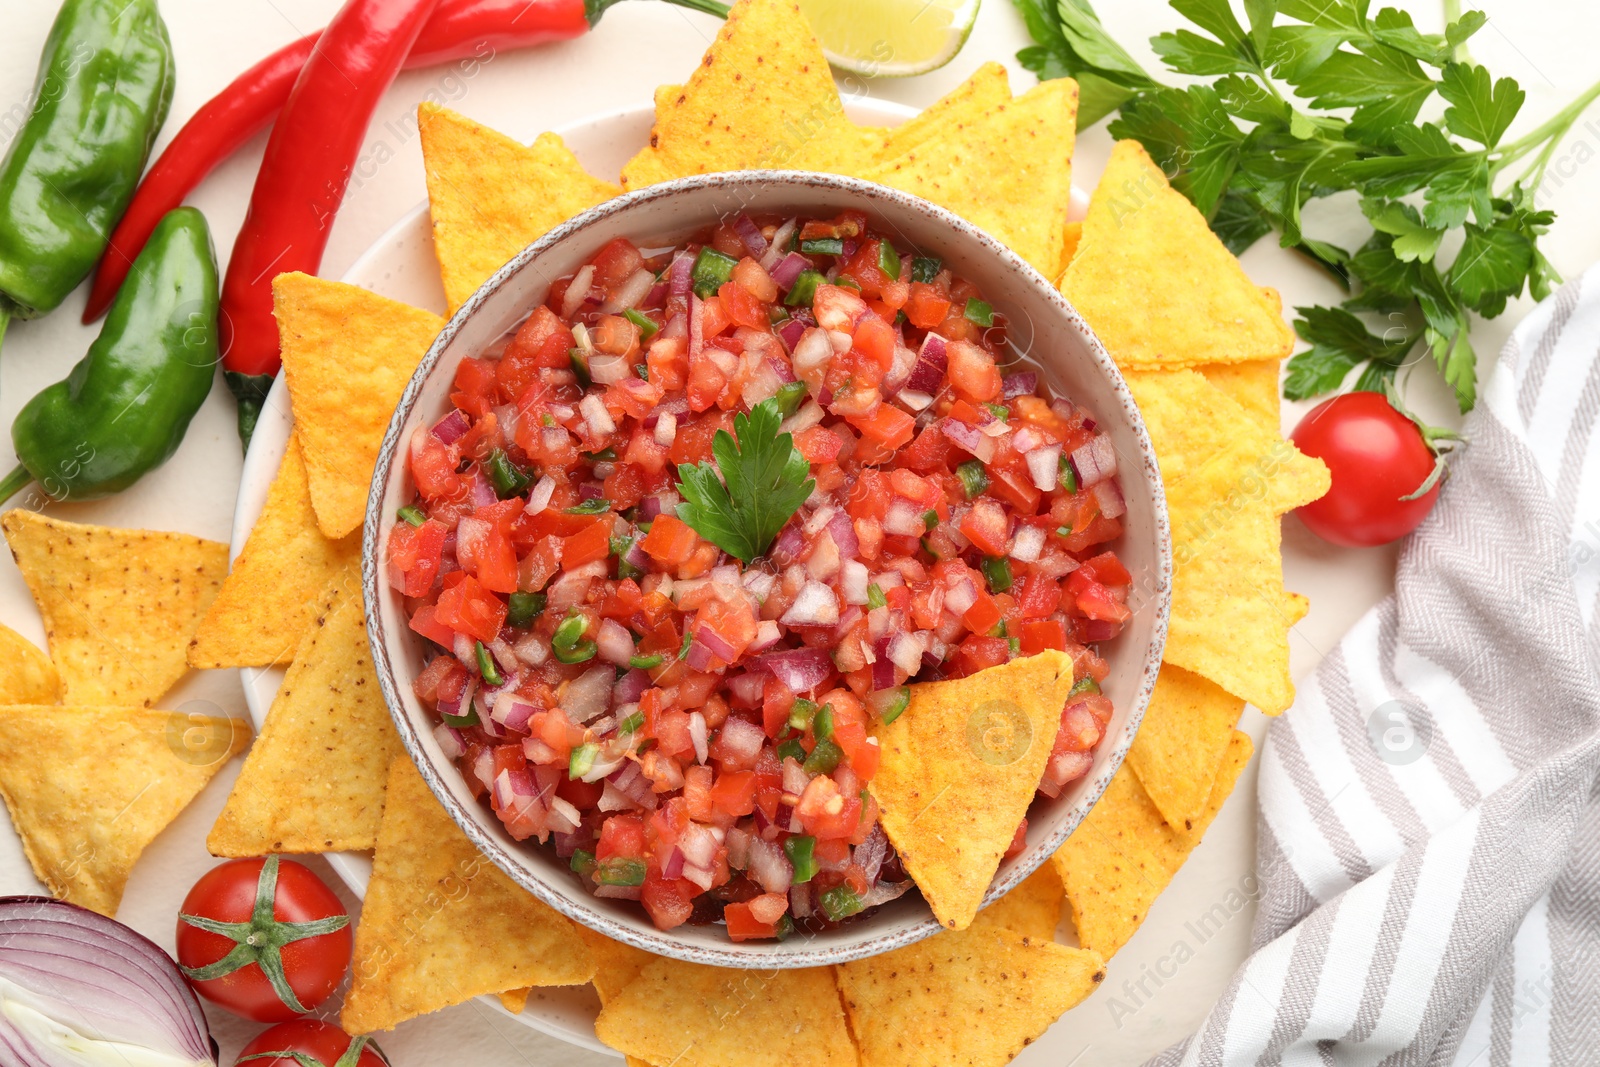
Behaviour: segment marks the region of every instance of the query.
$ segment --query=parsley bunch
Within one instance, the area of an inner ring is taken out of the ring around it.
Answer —
[[[1488,19],[1476,10],[1452,18],[1442,35],[1421,33],[1407,13],[1386,7],[1371,15],[1367,0],[1244,0],[1245,26],[1226,0],[1169,0],[1194,27],[1159,34],[1150,43],[1171,71],[1207,80],[1178,88],[1157,82],[1107,34],[1087,0],[1014,0],[1037,44],[1018,53],[1019,62],[1043,79],[1070,76],[1080,81],[1080,127],[1117,111],[1110,134],[1140,141],[1236,255],[1270,232],[1326,268],[1351,295],[1337,307],[1299,307],[1295,331],[1313,347],[1290,358],[1285,395],[1299,400],[1338,389],[1353,370],[1362,368],[1355,388],[1381,391],[1419,343],[1428,350],[1465,412],[1476,400],[1476,357],[1469,340],[1470,314],[1495,317],[1525,289],[1541,300],[1560,279],[1536,246],[1555,216],[1536,207],[1533,196],[1562,137],[1600,90],[1600,83],[1524,137],[1504,139],[1526,96],[1512,78],[1496,78],[1466,57],[1464,44]],[[1301,210],[1309,200],[1355,192],[1372,236],[1352,252],[1303,231]],[[1393,324],[1378,337],[1357,313],[1382,313]],[[1438,121],[1419,118],[1435,94],[1445,105]],[[1459,251],[1444,256],[1445,238],[1459,230]]]

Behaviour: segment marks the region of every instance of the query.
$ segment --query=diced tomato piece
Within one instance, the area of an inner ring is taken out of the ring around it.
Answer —
[[[881,318],[875,315],[863,318],[855,327],[853,349],[876,363],[881,370],[887,372],[893,364],[896,338],[893,328]]]
[[[648,555],[664,565],[672,566],[687,562],[699,540],[698,534],[688,525],[672,515],[662,514],[653,521],[651,529],[640,544],[641,549]]]
[[[1008,662],[1010,653],[1009,646],[1005,639],[972,634],[962,641],[957,654],[957,659],[967,674]]]
[[[744,255],[735,267],[732,274],[732,281],[750,293],[756,300],[770,304],[777,300],[779,293],[777,286],[765,268],[755,259]],[[768,325],[764,322],[759,325],[764,329]]]
[[[1002,620],[1002,614],[993,597],[980,590],[974,603],[963,615],[963,620],[969,629],[977,634],[986,634]]]
[[[605,559],[610,553],[609,541],[612,523],[608,517],[597,517],[591,524],[581,531],[566,538],[562,543],[561,558],[564,569],[572,570],[594,561]]]
[[[1088,619],[1116,623],[1125,622],[1131,615],[1130,609],[1112,593],[1109,588],[1085,574],[1082,567],[1068,575],[1067,581],[1068,589],[1074,599],[1077,610]]]
[[[941,432],[936,424],[930,424],[917,434],[914,440],[899,453],[899,460],[905,467],[915,471],[928,472],[946,469],[953,454],[953,446],[948,438]]]
[[[453,647],[455,631],[436,620],[435,608],[431,605],[424,605],[413,614],[409,624],[411,629],[429,640],[446,648]]]
[[[1009,517],[1000,502],[986,497],[981,497],[973,502],[972,508],[960,523],[960,530],[980,552],[990,556],[1000,556],[1006,554],[1009,531]]]
[[[1106,586],[1123,586],[1131,584],[1132,576],[1114,553],[1108,551],[1099,554],[1083,562],[1081,569]]]
[[[871,414],[847,416],[846,421],[861,433],[864,438],[879,442],[888,449],[895,449],[911,441],[915,424],[912,416],[888,403],[881,403]]]
[[[620,315],[602,315],[595,323],[590,332],[595,349],[602,354],[620,356],[626,359],[633,359],[639,351],[640,334],[637,325]]]
[[[1033,484],[1026,470],[1017,466],[1000,467],[992,465],[987,468],[990,479],[988,492],[1011,506],[1022,517],[1032,516],[1036,511],[1042,494]]]
[[[931,330],[941,324],[951,310],[951,302],[948,296],[942,294],[933,286],[926,283],[912,282],[903,309],[911,324],[920,329]]]
[[[718,298],[722,309],[733,324],[764,330],[769,327],[769,320],[765,305],[750,291],[735,281],[730,281],[723,284],[718,291]]]
[[[804,430],[794,436],[795,446],[808,463],[823,464],[834,462],[841,450],[842,442],[837,434],[825,426],[817,425]]]
[[[776,922],[763,922],[753,917],[750,903],[730,903],[723,908],[723,915],[729,940],[740,942],[749,940],[773,938],[777,936]]]
[[[621,462],[616,465],[612,473],[605,478],[602,488],[602,492],[605,498],[611,501],[614,510],[623,511],[639,503],[645,493],[647,484],[645,471],[640,467],[628,462]]]
[[[686,922],[693,915],[693,900],[700,892],[699,887],[684,879],[661,879],[652,872],[647,877],[642,890],[641,901],[655,926],[662,930],[672,929]]]
[[[644,257],[636,246],[626,238],[618,237],[609,242],[598,251],[591,261],[595,268],[593,284],[609,291],[618,288],[630,277],[644,266]]]
[[[712,456],[711,447],[718,430],[726,430],[731,434],[734,429],[732,412],[716,411],[694,419],[680,419],[674,440],[668,452],[669,460],[673,463],[698,463]]]
[[[411,474],[421,496],[429,501],[456,497],[462,490],[462,480],[455,470],[458,460],[448,447],[426,430],[419,429],[413,437],[408,457]]]
[[[1012,840],[1003,855],[1002,860],[1009,859],[1021,853],[1026,847],[1027,820],[1025,816],[1019,824]]]
[[[725,771],[716,780],[709,793],[710,804],[723,815],[736,818],[750,814],[753,810],[756,787],[756,775],[751,771]]]
[[[506,604],[471,576],[463,574],[460,581],[442,591],[435,606],[434,615],[438,623],[455,631],[484,642],[492,641],[498,634],[507,612]]]
[[[1023,654],[1031,656],[1048,649],[1064,651],[1066,647],[1067,635],[1064,623],[1058,620],[1046,620],[1029,621],[1023,624],[1020,640]]]
[[[708,344],[732,324],[732,320],[723,305],[720,297],[713,296],[701,301],[701,329],[703,338]]]
[[[1061,587],[1058,581],[1038,573],[1029,573],[1022,582],[1021,589],[1017,596],[1017,603],[1022,619],[1041,619],[1055,612],[1060,603],[1061,595]]]
[[[662,751],[670,755],[681,758],[692,756],[694,751],[692,739],[689,730],[689,714],[683,710],[669,709],[661,712],[653,730]]]
[[[477,549],[476,572],[478,580],[487,589],[498,592],[510,593],[518,590],[518,561],[510,539],[498,526],[492,526]]]
[[[641,859],[647,854],[643,820],[636,814],[618,814],[607,818],[603,824],[595,851],[596,858],[601,861],[617,858]]]
[[[998,399],[1001,389],[1001,376],[992,356],[975,344],[964,342],[951,342],[947,347],[947,376],[952,386],[960,395],[976,401],[987,402]]]
[[[666,338],[658,337],[652,341],[647,354],[646,363],[650,382],[667,391],[675,391],[684,388],[688,373],[687,344],[685,338]]]

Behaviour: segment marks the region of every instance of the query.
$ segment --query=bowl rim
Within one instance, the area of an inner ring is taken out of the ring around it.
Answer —
[[[795,947],[752,951],[736,941],[714,946],[687,943],[668,931],[636,929],[562,893],[515,858],[484,826],[482,808],[460,803],[429,758],[400,696],[380,607],[382,592],[379,534],[388,506],[386,491],[404,427],[445,352],[473,316],[504,284],[552,247],[600,221],[643,205],[710,187],[760,184],[831,189],[926,215],[976,241],[1007,270],[1038,291],[1084,343],[1090,358],[1116,398],[1137,442],[1140,472],[1150,496],[1156,544],[1156,571],[1143,584],[1155,612],[1134,699],[1121,735],[1111,739],[1106,762],[1084,795],[1045,838],[1031,844],[1006,875],[994,878],[979,908],[988,906],[1042,866],[1088,815],[1122,765],[1147,708],[1161,664],[1168,627],[1172,579],[1171,529],[1154,447],[1125,379],[1088,323],[1048,278],[987,232],[950,211],[914,195],[855,177],[797,170],[754,170],[710,173],[674,179],[610,198],[551,229],[502,266],[451,316],[415,369],[384,433],[369,491],[362,536],[362,581],[368,637],[379,688],[405,750],[434,795],[475,847],[517,884],[570,920],[641,950],[690,962],[746,969],[781,969],[830,965],[866,958],[920,941],[944,928],[932,915],[900,929],[819,947],[799,938],[778,944]]]

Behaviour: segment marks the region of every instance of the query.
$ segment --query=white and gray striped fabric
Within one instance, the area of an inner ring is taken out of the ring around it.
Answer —
[[[1598,266],[1545,301],[1517,328],[1465,428],[1470,440],[1431,515],[1402,549],[1394,596],[1370,611],[1302,686],[1295,706],[1270,726],[1260,765],[1258,868],[1262,889],[1251,954],[1194,1036],[1151,1061],[1149,1067],[1292,1064],[1562,1067],[1600,1064],[1600,629],[1600,275]]]

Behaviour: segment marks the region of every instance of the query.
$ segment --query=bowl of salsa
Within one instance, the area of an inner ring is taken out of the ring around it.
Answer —
[[[506,265],[450,320],[409,384],[383,442],[366,521],[364,582],[378,679],[407,749],[446,808],[485,854],[517,882],[572,919],[646,950],[704,963],[752,967],[823,965],[890,950],[939,929],[884,831],[870,786],[882,755],[874,732],[906,711],[913,685],[965,676],[1054,649],[1071,658],[1073,683],[1034,800],[993,880],[991,901],[1048,859],[1097,799],[1124,756],[1154,682],[1165,632],[1171,553],[1156,462],[1128,390],[1103,348],[1050,282],[976,227],[920,199],[855,179],[790,171],[685,178],[614,199],[557,228]]]

